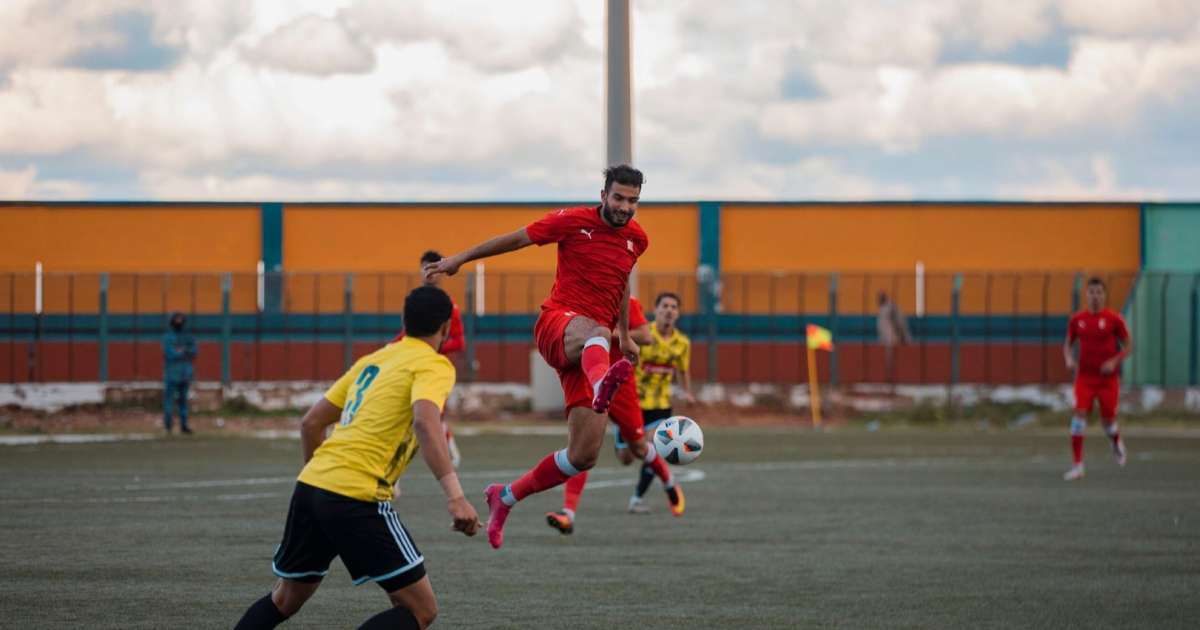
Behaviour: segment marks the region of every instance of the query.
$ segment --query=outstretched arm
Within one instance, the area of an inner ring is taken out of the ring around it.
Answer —
[[[472,261],[511,252],[528,246],[533,243],[524,227],[513,232],[498,236],[456,255],[444,258],[438,262],[426,264],[423,268],[423,274],[427,281],[437,274],[454,275],[462,265]]]
[[[447,499],[447,508],[452,517],[452,529],[473,537],[479,526],[477,513],[466,499],[456,474],[449,454],[439,408],[434,402],[427,400],[418,400],[413,403],[414,430],[423,459],[442,487]]]
[[[631,290],[628,280],[623,293],[616,332],[622,352],[628,360],[636,365],[638,361],[639,353],[639,348],[637,343],[631,336],[629,326],[629,320],[630,298]]]

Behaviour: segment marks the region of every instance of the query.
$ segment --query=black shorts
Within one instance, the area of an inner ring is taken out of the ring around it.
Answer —
[[[292,496],[282,541],[277,549],[272,562],[273,571],[279,577],[302,582],[317,582],[325,576],[334,557],[339,555],[356,585],[371,581],[377,583],[388,593],[416,582],[426,574],[422,556],[389,502],[366,502],[297,482]]]

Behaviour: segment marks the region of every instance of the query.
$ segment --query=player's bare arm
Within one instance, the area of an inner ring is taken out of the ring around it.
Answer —
[[[324,442],[327,428],[339,419],[342,410],[322,396],[309,410],[302,419],[300,431],[304,462],[307,463],[312,457],[317,448]]]
[[[453,519],[452,528],[469,536],[474,536],[479,526],[478,516],[474,508],[465,497],[452,463],[441,422],[441,414],[436,404],[427,400],[418,400],[413,403],[413,416],[414,432],[418,441],[422,457],[434,476],[440,483],[447,498],[447,508]]]
[[[677,379],[680,384],[684,399],[688,404],[693,404],[697,401],[692,391],[691,385],[690,372],[685,370],[676,370]]]
[[[639,347],[649,345],[653,343],[653,337],[651,331],[651,324],[648,322],[638,327],[631,330],[630,332],[630,336]]]
[[[517,250],[531,245],[532,241],[528,235],[524,227],[515,231],[492,238],[468,250],[433,263],[426,264],[423,268],[424,279],[428,282],[433,276],[440,274],[451,276],[455,274],[461,266],[469,262],[502,254]]]
[[[1074,371],[1077,366],[1073,351],[1073,340],[1068,332],[1063,345],[1063,353],[1065,365],[1068,371]]]
[[[1133,347],[1132,337],[1130,336],[1123,339],[1118,339],[1120,349],[1119,353],[1106,361],[1101,366],[1101,372],[1104,374],[1111,374],[1118,370],[1124,359],[1132,353]]]
[[[629,324],[629,304],[631,291],[629,283],[627,282],[623,294],[618,321],[618,328],[617,333],[621,350],[627,359],[632,363],[637,364],[639,357],[639,349],[638,345],[630,335]]]

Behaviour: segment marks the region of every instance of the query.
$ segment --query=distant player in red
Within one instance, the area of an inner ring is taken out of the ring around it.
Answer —
[[[452,309],[448,336],[444,341],[439,349],[439,353],[448,356],[460,351],[465,347],[465,336],[459,308],[456,303],[452,303]],[[461,462],[461,455],[444,412],[442,422],[452,464],[456,470]],[[420,261],[422,271],[426,265],[438,262],[444,257],[438,252],[431,249],[422,254]],[[423,275],[424,283],[429,286],[440,287],[441,275],[427,276]],[[402,330],[392,339],[393,343],[400,340],[405,336]]]
[[[609,416],[622,439],[626,441],[646,439],[635,379],[629,379],[620,387],[609,408]],[[546,513],[548,525],[563,534],[572,534],[577,507],[588,478],[587,470],[566,480],[562,510]],[[639,300],[634,296],[629,303],[629,317],[630,335],[639,346],[647,345],[653,341],[650,326]],[[671,473],[666,461],[648,444],[640,460],[645,462],[664,483],[670,483]],[[609,359],[614,362],[622,358],[619,349],[614,346]],[[628,461],[621,460],[624,464],[632,463],[632,457],[627,456]]]
[[[644,179],[642,173],[628,165],[607,168],[599,205],[561,209],[517,231],[493,238],[469,250],[424,267],[426,277],[453,273],[470,261],[510,252],[532,245],[558,244],[555,286],[543,306],[534,330],[536,346],[547,363],[558,371],[566,402],[569,435],[567,447],[549,455],[510,485],[494,484],[486,487],[485,494],[491,512],[488,527],[489,544],[498,549],[503,543],[503,527],[512,506],[527,496],[562,484],[569,478],[593,467],[602,446],[608,408],[621,385],[632,377],[638,349],[629,332],[629,276],[635,264],[648,247],[648,237],[634,219]],[[624,358],[610,364],[610,350],[615,336]],[[646,447],[642,440],[633,443],[641,455]]]
[[[1083,442],[1087,421],[1094,403],[1098,401],[1105,432],[1111,441],[1114,455],[1118,464],[1124,466],[1126,462],[1126,450],[1115,419],[1120,389],[1119,376],[1121,363],[1132,351],[1133,343],[1124,321],[1118,314],[1106,308],[1106,286],[1100,278],[1092,277],[1087,284],[1087,310],[1077,313],[1070,319],[1063,349],[1066,366],[1076,372],[1074,386],[1075,410],[1070,429],[1074,465],[1063,475],[1066,481],[1076,480],[1084,477]],[[1073,354],[1073,345],[1077,340],[1080,347],[1078,361]]]

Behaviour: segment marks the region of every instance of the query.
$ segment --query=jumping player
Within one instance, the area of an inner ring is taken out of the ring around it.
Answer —
[[[1083,443],[1086,426],[1094,401],[1099,402],[1101,420],[1118,464],[1124,467],[1127,455],[1115,418],[1120,390],[1119,376],[1121,362],[1132,352],[1133,342],[1123,319],[1116,313],[1106,308],[1106,286],[1100,278],[1094,277],[1087,282],[1087,309],[1076,314],[1070,319],[1063,351],[1067,368],[1076,372],[1074,381],[1075,409],[1070,428],[1073,457],[1073,466],[1062,476],[1066,481],[1078,480],[1085,475],[1083,460]],[[1072,345],[1078,340],[1080,348],[1078,361],[1074,356]]]
[[[360,630],[427,628],[437,614],[437,605],[421,554],[391,504],[393,486],[419,447],[423,458],[445,492],[453,529],[472,537],[479,526],[477,513],[465,497],[448,456],[440,421],[441,410],[456,378],[453,365],[436,351],[448,333],[452,303],[439,288],[426,286],[415,289],[406,297],[403,314],[408,336],[358,360],[306,414],[302,422],[301,439],[305,465],[298,476],[281,542],[272,561],[272,569],[280,579],[270,593],[250,606],[234,630],[272,629],[296,613],[318,588],[334,557],[340,556],[355,584],[375,581],[387,594],[393,606],[359,626]],[[327,439],[326,428],[336,423]]]
[[[614,439],[619,441],[646,439],[635,381],[632,379],[621,385],[609,409],[609,416],[613,424]],[[584,471],[567,480],[564,487],[564,501],[562,510],[546,513],[547,525],[566,535],[573,532],[576,511],[588,477],[588,471]],[[631,336],[640,347],[651,343],[651,328],[638,299],[633,296],[629,306]],[[666,462],[652,446],[648,445],[641,460],[667,484],[672,482],[671,472]],[[617,451],[623,464],[627,465],[633,461],[633,456],[627,447]],[[615,347],[609,357],[612,362],[620,359],[619,351]]]
[[[680,312],[680,296],[670,292],[662,292],[655,299],[655,317],[651,330],[651,343],[641,346],[637,377],[641,411],[646,432],[651,434],[658,423],[672,416],[671,386],[677,376],[685,402],[691,404],[696,402],[691,390],[690,369],[690,339],[676,327]],[[642,499],[658,472],[643,464],[634,494],[630,497],[628,510],[632,513],[644,513],[648,511]],[[682,490],[670,475],[666,478],[658,475],[663,482],[673,516],[682,516],[685,509],[685,499]],[[624,445],[618,440],[617,445],[619,449]]]
[[[458,305],[453,303],[448,335],[439,350],[441,354],[449,356],[465,348],[465,334]],[[448,421],[443,413],[443,427],[453,466],[457,469],[461,462],[461,456]],[[428,250],[421,255],[420,262],[422,271],[425,265],[438,262],[443,256],[435,250]],[[441,276],[426,277],[423,275],[424,282],[428,286],[440,287]],[[392,341],[395,342],[400,340],[405,336],[402,330]]]
[[[621,384],[631,378],[638,350],[629,332],[629,275],[639,257],[648,249],[648,237],[634,219],[643,183],[643,173],[625,164],[607,168],[599,205],[560,209],[521,229],[494,238],[471,249],[424,267],[426,276],[456,273],[464,263],[509,252],[533,245],[558,244],[556,280],[550,295],[544,303],[533,334],[540,354],[558,372],[565,399],[569,434],[567,447],[544,457],[538,464],[510,484],[492,484],[484,490],[489,507],[488,538],[494,549],[503,545],[503,526],[513,505],[527,496],[557,486],[595,464],[603,439],[606,413]],[[614,335],[625,358],[609,363]],[[638,454],[644,453],[646,446],[638,441]]]

